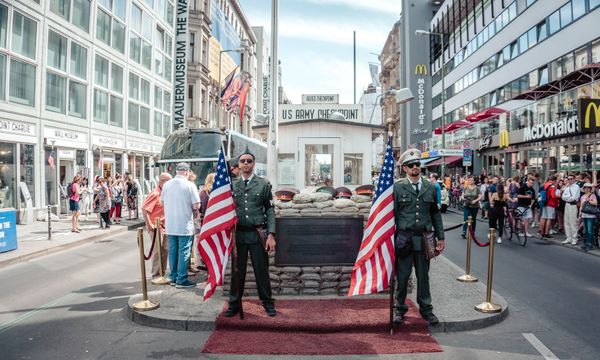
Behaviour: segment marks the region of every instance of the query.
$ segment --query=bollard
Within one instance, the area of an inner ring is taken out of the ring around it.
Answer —
[[[157,285],[169,285],[170,281],[164,276],[163,268],[162,255],[162,240],[161,223],[160,218],[156,218],[156,240],[157,244],[156,245],[158,248],[159,270],[160,277],[155,279],[151,279],[151,283]]]
[[[146,279],[145,261],[144,254],[143,229],[138,229],[137,236],[139,250],[140,256],[141,269],[142,281],[142,286],[143,300],[138,302],[133,305],[133,309],[137,311],[148,311],[156,309],[160,306],[158,302],[154,302],[148,299]]]
[[[458,277],[457,276],[457,280],[463,282],[476,282],[479,280],[475,276],[471,275],[470,271],[471,255],[472,241],[471,233],[471,229],[473,221],[473,217],[469,216],[467,222],[468,226],[467,235],[467,240],[466,261],[465,274]]]
[[[499,313],[503,308],[499,305],[491,302],[492,292],[493,267],[494,255],[495,229],[491,228],[489,232],[490,237],[489,242],[488,272],[488,276],[486,296],[486,301],[474,307],[477,311],[484,313]]]
[[[48,219],[47,217],[48,223],[48,240],[51,240],[51,234],[52,230],[51,225],[51,205],[48,205],[47,207]]]

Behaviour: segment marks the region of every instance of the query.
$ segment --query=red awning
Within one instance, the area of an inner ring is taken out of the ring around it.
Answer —
[[[538,87],[532,90],[523,93],[515,97],[514,99],[519,99],[538,100],[552,95],[557,94],[588,83],[600,79],[600,63],[594,63],[572,72],[559,79]]]
[[[498,108],[494,107],[490,107],[490,108],[484,110],[467,116],[465,119],[470,122],[476,122],[493,117],[493,116],[506,112],[505,110]]]
[[[471,125],[471,123],[465,120],[459,120],[446,125],[445,129],[445,133],[452,132],[463,127]],[[434,129],[434,134],[439,136],[442,132],[440,127]]]
[[[448,165],[452,164],[462,159],[462,157],[458,156],[449,156],[445,157],[445,164]],[[440,158],[425,165],[426,167],[433,166],[438,166],[442,164],[442,158]]]

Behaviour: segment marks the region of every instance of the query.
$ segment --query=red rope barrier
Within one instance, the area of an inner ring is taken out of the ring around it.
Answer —
[[[481,247],[485,247],[489,246],[489,241],[486,243],[481,243],[476,239],[474,230],[473,230],[472,226],[469,225],[468,228],[469,234],[470,234],[472,239],[477,246]]]
[[[157,229],[154,229],[154,232],[152,238],[152,243],[150,249],[149,254],[147,257],[144,253],[144,257],[147,262],[148,259],[149,261],[152,256],[152,255],[156,241],[157,233]],[[143,242],[143,239],[142,240]]]

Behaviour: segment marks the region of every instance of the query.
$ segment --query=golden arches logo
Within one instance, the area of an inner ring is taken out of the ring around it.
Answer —
[[[501,148],[505,148],[509,146],[509,134],[507,130],[501,130],[499,134],[499,147]]]
[[[590,116],[592,112],[592,108],[594,110],[595,126],[596,127],[600,127],[600,105],[597,104],[593,102],[590,102],[587,106],[585,111],[584,120],[584,124],[583,128],[588,130],[591,126]]]
[[[415,75],[427,75],[428,73],[427,68],[425,64],[417,64],[415,68]]]

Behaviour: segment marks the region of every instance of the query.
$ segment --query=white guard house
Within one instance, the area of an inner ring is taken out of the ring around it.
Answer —
[[[279,104],[279,142],[278,165],[278,188],[291,186],[301,189],[311,186],[329,185],[335,188],[343,186],[353,189],[358,186],[371,183],[373,140],[383,134],[385,129],[382,125],[374,125],[363,122],[362,106],[353,104],[305,103],[299,105]],[[256,134],[266,139],[268,131],[268,124],[252,127]],[[303,102],[306,102],[307,95],[303,95]]]

